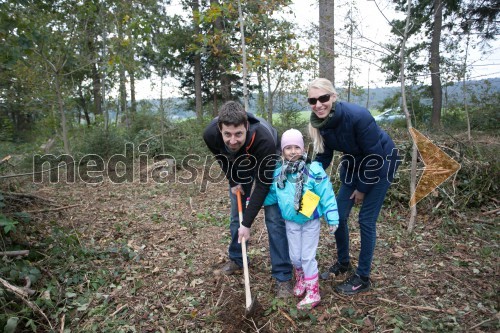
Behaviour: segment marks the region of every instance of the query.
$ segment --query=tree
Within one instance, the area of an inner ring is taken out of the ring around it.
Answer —
[[[431,120],[431,126],[435,129],[439,129],[441,126],[442,93],[442,88],[440,70],[440,55],[441,57],[440,49],[443,12],[443,4],[442,0],[434,0],[433,7],[434,20],[432,30],[432,38],[430,46],[430,64],[431,88],[433,99],[433,106]]]
[[[442,41],[442,31],[445,29],[449,30],[453,28],[453,19],[459,8],[459,4],[458,0],[419,0],[415,6],[412,25],[408,32],[408,38],[418,38],[420,42],[415,42],[413,46],[408,47],[406,67],[410,77],[416,78],[421,76],[423,70],[427,65],[421,62],[419,64],[418,58],[422,52],[428,52],[427,61],[429,73],[431,80],[431,90],[433,101],[433,105],[431,121],[431,127],[436,129],[441,127],[442,87],[441,78],[442,66],[441,68],[443,54],[440,49]],[[393,72],[393,76],[387,80],[393,83],[399,75],[399,68],[390,64],[395,62],[396,58],[389,56],[383,58],[382,61],[386,69]],[[399,20],[392,20],[393,25],[392,32],[396,35],[400,36],[404,23]],[[407,4],[401,0],[395,1],[398,10],[406,11]],[[392,45],[390,48],[399,53],[399,46]]]
[[[281,0],[283,1],[265,2],[247,1],[247,21],[246,26],[247,34],[247,41],[249,57],[249,71],[255,72],[257,77],[258,103],[261,112],[268,122],[272,123],[272,117],[274,110],[274,98],[285,80],[288,74],[305,69],[302,67],[302,59],[309,56],[309,50],[302,50],[296,41],[297,37],[293,31],[293,27],[291,23],[277,18],[273,18],[273,13],[279,11],[283,12],[289,10],[290,0]]]
[[[335,2],[332,0],[319,0],[319,76],[330,80],[335,87],[335,33],[334,29],[335,15]]]
[[[198,119],[201,120],[203,116],[202,103],[202,81],[201,54],[202,50],[199,46],[199,42],[194,45],[196,48],[194,54],[193,60],[194,64],[194,82],[196,113]],[[193,31],[195,35],[199,35],[200,33],[199,21],[200,17],[200,8],[198,0],[192,0],[191,3],[193,15]]]

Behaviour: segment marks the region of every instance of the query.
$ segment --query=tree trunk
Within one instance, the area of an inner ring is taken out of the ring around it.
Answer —
[[[125,64],[126,60],[125,51],[123,47],[119,47],[118,50],[119,54],[121,54],[119,66],[118,70],[119,72],[119,92],[120,110],[123,115],[125,119],[125,124],[127,128],[130,128],[130,121],[129,116],[127,110],[127,102],[126,81]],[[121,20],[117,20],[118,39],[123,41],[123,28]]]
[[[225,102],[231,100],[232,96],[231,91],[231,81],[229,75],[226,73],[222,73],[221,76],[221,95],[223,102]]]
[[[368,68],[368,72],[367,89],[367,95],[366,108],[369,109],[370,107],[370,65]]]
[[[198,52],[194,57],[194,70],[195,74],[194,78],[195,98],[195,109],[198,120],[201,120],[203,116],[202,103],[202,86],[201,82],[202,78],[201,69],[202,71],[201,64],[201,56]],[[199,1],[197,0],[192,1],[193,23],[194,33],[196,36],[200,33],[199,22]],[[196,46],[199,47],[199,45]]]
[[[407,15],[406,19],[405,30],[401,44],[400,59],[400,74],[401,86],[402,104],[403,110],[406,116],[408,130],[410,130],[412,127],[411,117],[409,113],[406,100],[405,83],[405,61],[405,46],[408,35],[410,29],[411,21],[411,0],[407,0]],[[417,145],[413,139],[412,154],[412,160],[410,172],[410,192],[413,196],[416,190],[416,182],[417,162],[418,152]],[[417,214],[416,205],[410,206],[410,218],[408,224],[408,232],[411,233],[414,228]]]
[[[94,115],[98,115],[102,114],[102,107],[101,86],[101,81],[99,71],[96,63],[95,62],[92,66],[92,75],[93,87],[92,92],[93,90],[94,108]]]
[[[319,0],[319,77],[325,78],[331,81],[335,87],[335,70],[334,47],[334,1],[330,0]]]
[[[266,107],[265,102],[265,96],[263,88],[263,82],[262,73],[259,69],[257,72],[258,91],[257,106],[257,113],[264,117],[265,114]]]
[[[83,90],[81,84],[78,85],[78,90],[80,101],[80,102],[84,115],[87,125],[87,127],[90,127],[91,123],[91,122],[88,110],[87,109],[88,107],[85,98],[83,94]]]
[[[162,154],[165,154],[164,136],[165,130],[164,132],[165,126],[165,120],[166,116],[165,115],[165,111],[163,95],[163,71],[161,71],[160,82],[160,103],[159,108],[160,106],[160,113],[159,111],[160,117],[160,134],[161,140]]]
[[[466,49],[464,60],[463,73],[462,91],[464,107],[465,113],[466,113],[467,131],[468,140],[470,141],[471,139],[471,133],[470,118],[468,108],[468,104],[467,100],[468,94],[466,82],[467,76],[467,69],[466,71],[467,65],[468,55],[470,40],[470,34],[467,34]]]
[[[120,112],[124,115],[125,119],[125,123],[127,128],[130,128],[130,121],[129,116],[127,110],[127,100],[126,83],[126,79],[125,68],[123,64],[119,64],[119,87],[120,95],[119,93],[120,99]]]
[[[347,97],[348,102],[351,102],[351,93],[353,78],[353,30],[352,9],[352,4],[351,2],[351,7],[349,13],[350,26],[349,27],[349,37],[350,41],[349,52],[349,61],[348,80],[348,99]]]
[[[69,155],[71,154],[70,149],[68,136],[68,132],[66,118],[64,110],[64,106],[60,84],[59,78],[59,74],[60,73],[56,72],[54,73],[55,79],[56,91],[58,104],[59,108],[59,111],[61,118],[62,135],[65,154]],[[69,165],[68,168],[70,167]]]
[[[221,88],[220,86],[221,95],[223,102],[231,100],[231,80],[224,67],[225,59],[227,56],[228,48],[224,39],[220,37],[218,47],[220,51],[220,55],[218,55],[220,73],[221,73],[220,80]],[[217,16],[214,22],[214,34],[220,33],[224,31],[224,28],[222,20],[222,16]],[[211,6],[220,6],[219,2],[216,0],[210,0]]]
[[[247,74],[246,51],[245,39],[244,28],[244,20],[242,11],[241,6],[241,2],[242,1],[238,0],[238,9],[240,26],[241,40],[242,49],[243,69],[243,75],[242,81],[243,79],[243,91],[244,103],[245,111],[249,112],[248,97],[248,91],[246,82],[247,78]]]
[[[133,70],[131,70],[130,72],[129,70],[130,84],[130,89],[131,103],[131,107],[132,121],[137,111],[136,93],[135,90],[135,74]]]
[[[217,71],[214,67],[213,72],[213,109],[212,113],[213,117],[216,117],[218,114],[218,109],[217,90]]]
[[[442,23],[443,5],[441,0],[434,0],[434,21],[433,32],[430,51],[431,55],[430,60],[431,84],[431,88],[433,99],[433,105],[431,121],[431,128],[435,129],[439,129],[441,126],[442,93],[442,87],[440,79],[440,46]]]
[[[273,96],[271,87],[270,68],[269,60],[266,60],[266,70],[268,94],[268,101],[267,114],[267,118],[266,120],[272,125],[273,104]]]

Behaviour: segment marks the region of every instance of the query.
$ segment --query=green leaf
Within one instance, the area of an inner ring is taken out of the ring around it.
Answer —
[[[21,221],[25,223],[29,223],[31,220],[31,215],[29,213],[21,212],[17,212],[19,213],[15,213],[14,215],[21,220]]]
[[[25,327],[30,327],[34,333],[35,331],[36,333],[36,329],[37,327],[35,323],[32,319],[29,319],[26,324]]]
[[[8,319],[7,323],[4,328],[4,333],[14,333],[17,327],[19,319],[18,317],[12,317]]]

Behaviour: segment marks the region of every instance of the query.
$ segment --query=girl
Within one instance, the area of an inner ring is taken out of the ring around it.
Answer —
[[[338,226],[339,220],[335,195],[329,178],[319,163],[307,161],[304,152],[304,142],[301,132],[295,129],[291,129],[284,132],[281,139],[282,159],[274,171],[274,179],[264,205],[271,205],[277,203],[285,220],[290,259],[295,269],[295,284],[293,292],[296,297],[306,296],[297,304],[297,309],[314,308],[320,301],[318,271],[316,255],[320,232],[320,216],[324,217],[330,228],[330,233],[334,233]]]

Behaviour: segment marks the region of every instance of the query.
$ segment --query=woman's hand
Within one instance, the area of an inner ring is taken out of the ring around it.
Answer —
[[[361,192],[357,191],[359,190],[354,190],[354,191],[350,197],[351,201],[353,198],[355,202],[355,204],[361,204],[363,202],[365,194]]]

